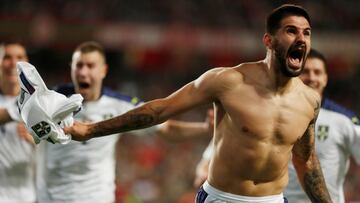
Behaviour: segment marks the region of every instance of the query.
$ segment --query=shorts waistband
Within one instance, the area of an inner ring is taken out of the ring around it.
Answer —
[[[217,189],[212,186],[206,181],[203,185],[203,189],[210,195],[215,197],[216,198],[226,201],[241,203],[245,202],[264,203],[271,203],[284,202],[284,198],[283,193],[277,194],[279,195],[274,195],[258,197],[247,196],[237,195],[225,192],[222,191]]]

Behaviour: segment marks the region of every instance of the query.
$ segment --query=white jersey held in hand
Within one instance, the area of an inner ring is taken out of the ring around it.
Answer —
[[[21,86],[21,92],[18,98],[18,105],[21,117],[30,133],[33,137],[36,144],[40,143],[41,140],[46,140],[53,143],[57,143],[66,144],[71,141],[71,135],[64,134],[62,127],[73,125],[73,114],[81,109],[83,99],[80,94],[75,94],[68,98],[65,96],[47,88],[44,82],[34,66],[26,62],[18,62],[17,65],[19,81]]]

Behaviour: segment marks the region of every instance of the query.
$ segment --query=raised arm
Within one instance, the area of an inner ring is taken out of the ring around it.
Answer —
[[[157,134],[158,135],[163,138],[169,141],[185,141],[183,140],[202,138],[209,137],[210,139],[211,132],[206,122],[190,122],[174,120],[169,120],[163,124],[159,130]]]
[[[77,122],[70,128],[64,128],[65,133],[73,134],[73,139],[81,141],[96,137],[144,128],[161,123],[173,116],[200,105],[210,103],[216,100],[219,93],[218,77],[220,69],[212,69],[201,76],[196,80],[186,85],[166,98],[153,100],[144,104],[143,105],[124,114],[105,121],[92,124],[84,124]]]
[[[315,122],[319,112],[320,108],[320,102],[318,101],[315,108],[315,112],[314,119],[310,123],[307,129],[301,139],[297,141],[294,146],[292,152],[294,157],[292,158],[295,169],[296,169],[299,180],[304,190],[310,199],[314,203],[327,203],[332,202],[329,194],[326,187],[325,182],[321,168],[315,150]]]
[[[162,124],[157,133],[159,136],[169,141],[182,141],[190,139],[210,138],[211,137],[213,133],[214,123],[214,112],[211,108],[207,112],[207,116],[204,122],[191,122],[185,121],[171,120],[171,119]]]
[[[14,121],[18,121],[20,120],[20,116],[17,112],[17,110],[13,107],[6,106],[6,108],[2,107],[0,107],[0,125],[3,125],[9,122]],[[19,136],[26,141],[31,144],[34,144],[34,141],[32,137],[27,131],[27,130],[23,122],[18,122],[16,129]]]

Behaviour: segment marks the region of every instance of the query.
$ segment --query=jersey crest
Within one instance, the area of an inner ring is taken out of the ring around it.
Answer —
[[[317,139],[320,141],[324,141],[328,138],[329,132],[329,126],[327,125],[319,125],[317,129]]]
[[[49,132],[50,134],[51,129],[50,125],[46,122],[44,121],[42,121],[36,124],[31,127],[35,133],[36,133],[39,138],[40,138],[48,134]]]

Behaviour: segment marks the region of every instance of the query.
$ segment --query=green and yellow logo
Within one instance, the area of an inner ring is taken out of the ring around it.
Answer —
[[[328,138],[329,132],[329,126],[327,125],[319,125],[317,129],[317,139],[320,141],[324,141]]]

